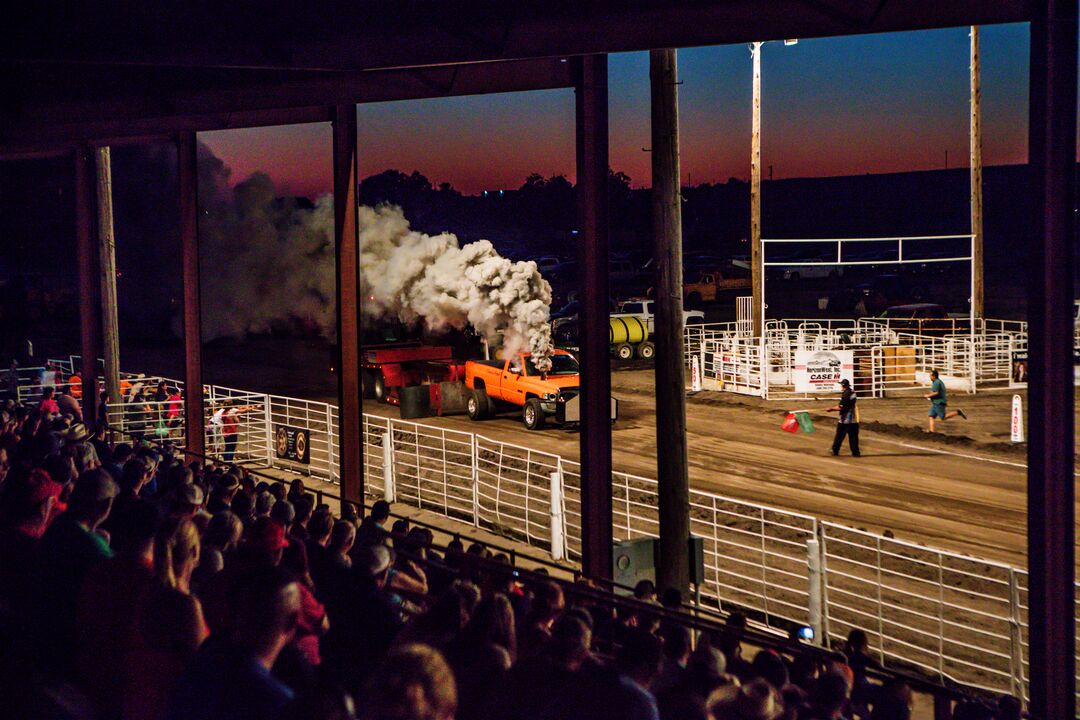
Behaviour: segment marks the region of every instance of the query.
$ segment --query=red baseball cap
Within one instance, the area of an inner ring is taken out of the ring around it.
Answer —
[[[9,477],[11,496],[15,504],[25,507],[33,507],[39,505],[50,497],[58,497],[64,487],[59,483],[55,482],[45,470],[38,468],[34,468],[27,474],[20,473],[15,477]]]
[[[285,529],[283,524],[276,520],[268,517],[259,517],[252,527],[252,534],[251,539],[252,543],[272,552],[283,549],[289,545],[285,535]]]

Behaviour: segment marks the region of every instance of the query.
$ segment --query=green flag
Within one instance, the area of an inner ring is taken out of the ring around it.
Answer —
[[[814,432],[814,427],[810,415],[808,411],[800,411],[795,413],[799,425],[803,432],[808,433]]]

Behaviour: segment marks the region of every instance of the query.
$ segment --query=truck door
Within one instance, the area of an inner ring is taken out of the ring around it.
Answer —
[[[525,392],[523,380],[524,374],[524,366],[522,358],[518,353],[508,359],[502,376],[500,389],[504,399],[522,407],[525,402]]]

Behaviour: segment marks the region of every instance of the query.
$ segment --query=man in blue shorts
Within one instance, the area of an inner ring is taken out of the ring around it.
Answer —
[[[954,411],[947,411],[947,394],[945,384],[940,378],[937,370],[932,370],[930,374],[931,378],[931,392],[923,397],[930,400],[931,404],[928,414],[929,432],[935,432],[935,419],[945,421],[958,415],[964,419],[968,418],[961,408]]]

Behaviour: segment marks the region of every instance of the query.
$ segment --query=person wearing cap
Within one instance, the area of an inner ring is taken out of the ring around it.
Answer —
[[[944,382],[940,379],[938,370],[934,369],[930,371],[931,385],[931,392],[923,397],[931,401],[928,417],[928,432],[932,433],[936,432],[935,419],[939,419],[943,422],[957,416],[966,420],[968,415],[960,408],[953,411],[947,411],[947,391]]]
[[[336,679],[348,687],[356,687],[383,659],[402,626],[401,618],[385,590],[392,561],[389,549],[383,544],[360,547],[354,555],[352,581],[337,587],[332,586],[324,599],[330,622],[330,629],[321,646],[323,658],[329,667],[341,668],[344,676]]]
[[[0,618],[8,619],[25,608],[27,583],[33,569],[36,548],[53,515],[53,511],[63,486],[53,481],[45,470],[20,467],[11,473],[0,496]]]
[[[839,402],[836,406],[827,408],[827,412],[839,412],[836,432],[831,449],[834,456],[838,455],[845,437],[848,439],[852,457],[860,457],[859,440],[859,412],[857,408],[857,398],[847,378],[840,380],[842,394]]]
[[[194,515],[201,510],[204,499],[204,491],[199,485],[192,483],[182,483],[175,488],[170,509],[169,515]]]
[[[109,516],[118,488],[109,472],[100,467],[80,474],[73,488],[66,512],[55,520],[44,533],[39,545],[36,567],[31,580],[29,637],[33,639],[44,668],[67,678],[73,677],[76,639],[76,605],[78,593],[89,571],[98,563],[113,556],[107,540],[98,532],[99,525]]]

